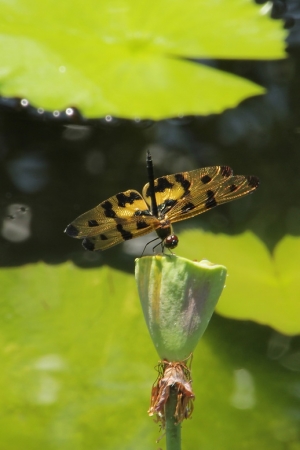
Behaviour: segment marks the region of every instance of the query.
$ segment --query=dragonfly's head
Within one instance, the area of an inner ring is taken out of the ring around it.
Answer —
[[[163,246],[169,249],[175,249],[173,248],[177,247],[179,240],[177,236],[173,234],[171,234],[165,238],[163,242]]]

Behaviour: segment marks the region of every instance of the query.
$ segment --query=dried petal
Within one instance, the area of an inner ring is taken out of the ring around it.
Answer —
[[[157,421],[161,422],[163,428],[165,425],[165,406],[168,400],[170,393],[170,388],[176,389],[177,393],[177,402],[174,416],[177,423],[180,423],[191,416],[193,409],[193,401],[195,397],[191,385],[192,381],[190,377],[190,371],[184,362],[175,362],[161,361],[159,368],[160,374],[152,389],[151,402],[150,408],[148,412],[150,416],[157,415]]]

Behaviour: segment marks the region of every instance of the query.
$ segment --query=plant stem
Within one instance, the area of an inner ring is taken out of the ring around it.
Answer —
[[[177,388],[171,385],[170,390],[170,394],[166,404],[165,410],[166,420],[166,450],[181,450],[181,424],[177,424],[174,416],[176,408],[177,400]]]

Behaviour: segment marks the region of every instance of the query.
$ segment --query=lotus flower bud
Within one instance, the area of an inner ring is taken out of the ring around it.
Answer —
[[[150,257],[143,257],[136,260],[136,266],[135,275],[143,311],[150,334],[161,360],[158,366],[159,375],[152,388],[150,408],[148,412],[150,416],[156,414],[163,428],[167,425],[167,437],[179,432],[179,428],[172,427],[192,415],[194,397],[190,368],[186,363],[204,332],[208,324],[224,286],[226,275],[226,268],[206,261],[197,262],[174,256],[158,255]],[[172,417],[168,417],[168,406],[172,405],[173,410]],[[175,403],[169,401],[174,397]]]
[[[156,255],[154,256],[146,256],[136,260],[135,275],[140,299],[147,326],[156,349],[161,359],[169,361],[182,361],[189,357],[206,329],[225,284],[226,268],[220,265],[216,265],[204,260],[199,262],[189,260],[181,257],[165,255]]]

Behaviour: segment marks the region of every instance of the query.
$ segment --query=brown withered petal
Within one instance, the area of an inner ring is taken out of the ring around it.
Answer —
[[[169,397],[171,387],[177,391],[177,402],[174,416],[177,424],[191,416],[193,409],[193,401],[195,397],[191,385],[192,381],[190,377],[190,371],[185,362],[170,362],[165,360],[160,362],[158,369],[159,375],[152,389],[151,400],[151,404],[148,413],[150,416],[157,415],[157,421],[160,421],[163,428],[165,425],[165,406]]]

